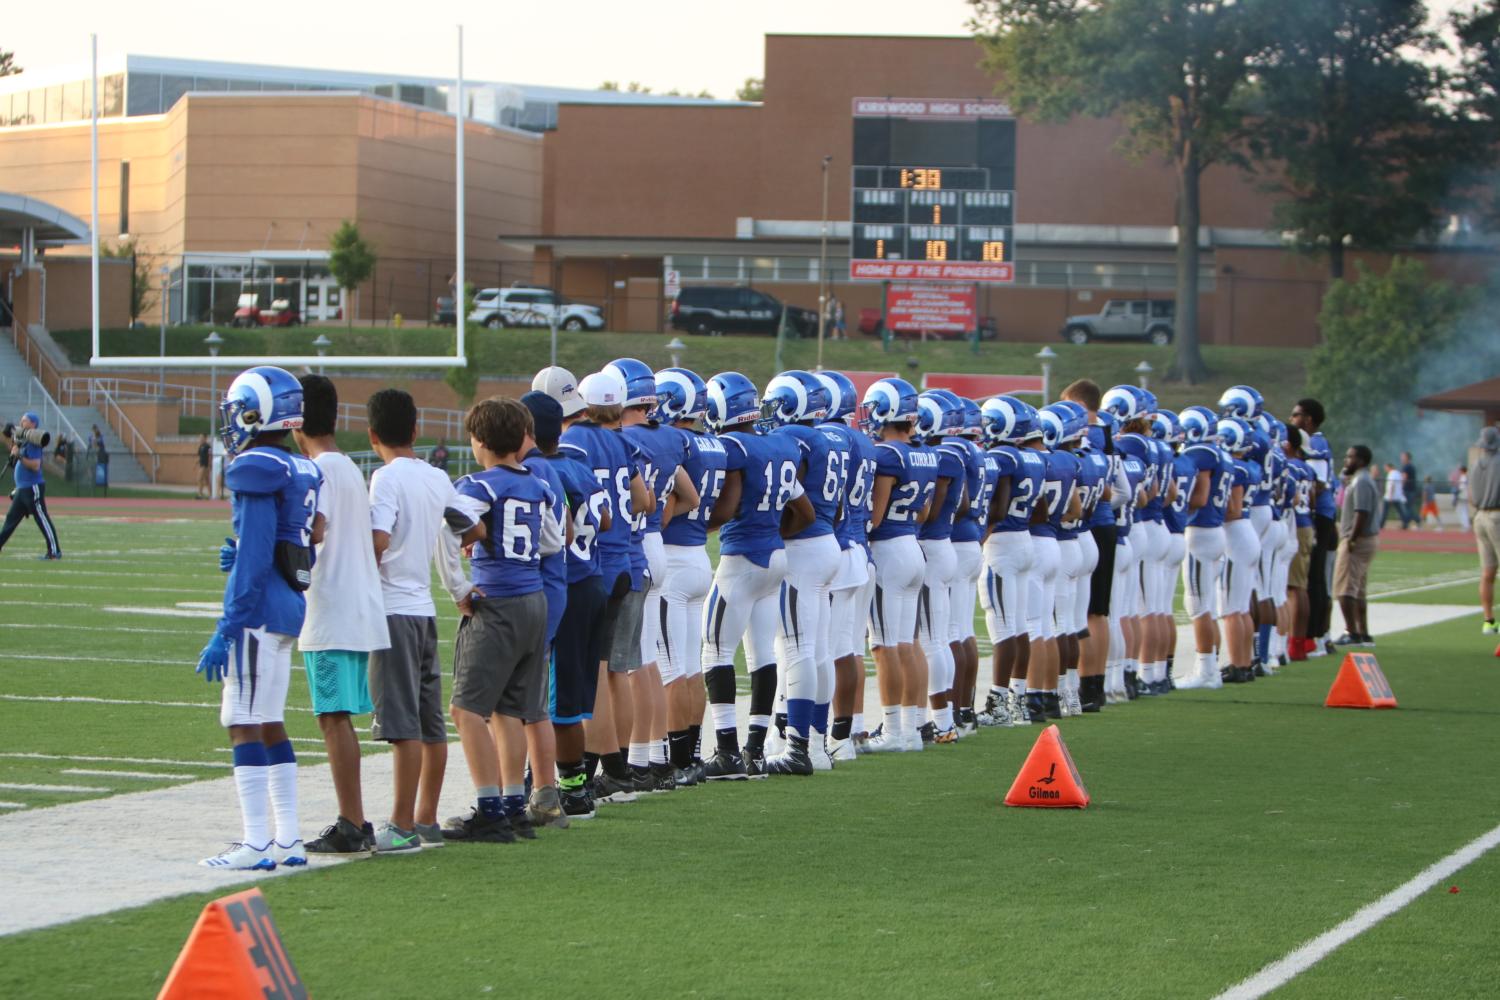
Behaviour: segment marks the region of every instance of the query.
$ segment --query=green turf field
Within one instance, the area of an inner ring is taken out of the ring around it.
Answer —
[[[517,846],[456,846],[418,858],[359,861],[261,885],[312,996],[620,995],[1211,996],[1333,925],[1500,821],[1500,718],[1494,640],[1479,636],[1476,616],[1381,639],[1377,654],[1402,704],[1398,712],[1370,713],[1321,709],[1336,663],[1317,659],[1250,686],[1143,701],[1061,724],[1095,804],[1085,812],[1003,809],[998,805],[1037,731],[988,729],[952,748],[859,761],[815,778],[696,789],[604,810],[600,819]],[[228,761],[212,690],[191,669],[213,619],[170,616],[221,596],[214,553],[226,526],[204,507],[158,521],[65,515],[57,519],[68,559],[36,563],[25,544],[9,546],[0,561],[0,784],[81,785],[105,791],[67,795],[0,788],[0,799],[31,808],[180,781],[111,777],[109,771],[221,777]],[[1451,879],[1462,892],[1433,891],[1290,984],[1287,997],[1492,997],[1500,977],[1500,860],[1491,855]],[[206,897],[197,895],[0,941],[0,997],[151,996],[161,983]],[[1375,563],[1377,590],[1473,578],[1473,556],[1385,553]],[[294,710],[287,722],[306,764],[319,761],[313,716]],[[1436,594],[1471,603],[1472,584],[1398,597],[1412,603]],[[38,812],[38,837],[99,835],[50,827]],[[309,704],[300,673],[293,678],[293,708]],[[383,789],[368,789],[372,813],[384,808]],[[446,648],[455,624],[448,614],[439,623]],[[448,781],[465,782],[456,752]]]

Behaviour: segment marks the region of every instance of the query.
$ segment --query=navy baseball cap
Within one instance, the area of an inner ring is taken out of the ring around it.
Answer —
[[[38,414],[34,411],[30,411],[28,410],[22,414],[22,420],[28,420],[35,426],[39,427],[41,422]]]
[[[540,442],[553,442],[559,438],[562,430],[563,406],[559,401],[544,391],[534,390],[523,395],[519,401],[531,412],[534,424],[534,439]]]

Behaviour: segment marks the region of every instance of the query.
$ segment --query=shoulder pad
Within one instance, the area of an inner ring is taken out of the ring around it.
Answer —
[[[243,453],[231,462],[224,475],[226,487],[235,493],[268,495],[277,493],[291,481],[293,468],[289,458],[268,449],[253,449]]]

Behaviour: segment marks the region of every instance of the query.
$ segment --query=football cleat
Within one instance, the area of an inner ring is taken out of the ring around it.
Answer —
[[[748,776],[746,764],[741,754],[720,749],[716,751],[704,764],[704,780],[710,781],[729,780],[745,780]]]
[[[1025,712],[1029,721],[1034,724],[1046,725],[1047,713],[1043,694],[1039,691],[1027,691],[1025,698]]]
[[[1488,621],[1482,622],[1481,631],[1481,635],[1495,635],[1500,634],[1500,626],[1494,621]]]
[[[786,750],[782,753],[762,759],[758,766],[767,775],[786,775],[811,776],[815,771],[809,754],[807,740],[794,735],[788,738]]]
[[[835,762],[843,762],[856,760],[859,754],[854,737],[844,739],[834,739],[831,744],[831,759]]]
[[[814,732],[809,742],[809,756],[815,771],[832,771],[834,767],[834,761],[828,750],[825,735]]]
[[[592,799],[585,787],[563,791],[561,797],[561,804],[564,812],[570,821],[575,820],[588,820],[596,817],[596,810]]]
[[[956,727],[951,727],[946,729],[935,731],[934,736],[933,743],[939,745],[948,745],[957,743],[959,739],[957,732]]]
[[[268,842],[264,847],[255,847],[234,841],[224,852],[198,862],[201,866],[213,869],[229,871],[234,870],[271,871],[275,869],[276,862],[272,853],[272,843]]]
[[[619,804],[637,802],[637,791],[634,779],[629,777],[622,779],[615,778],[601,770],[592,781],[591,796],[595,803],[609,802]]]
[[[961,731],[967,734],[977,733],[979,728],[977,714],[973,708],[962,708],[959,714]]]
[[[907,741],[903,735],[898,733],[888,733],[881,724],[866,740],[864,752],[869,753],[903,752],[908,749]]]
[[[766,756],[762,748],[746,746],[743,754],[745,765],[746,774],[749,779],[764,779],[767,775],[765,768]]]
[[[273,857],[277,865],[292,867],[303,866],[307,865],[307,853],[301,838],[293,840],[288,846],[273,840],[272,849]]]
[[[488,818],[479,813],[477,809],[471,808],[467,816],[451,818],[443,828],[444,839],[476,843],[515,843],[516,836],[508,819],[503,816]]]

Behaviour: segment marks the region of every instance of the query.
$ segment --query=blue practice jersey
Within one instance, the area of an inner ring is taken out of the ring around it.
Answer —
[[[473,546],[471,562],[474,584],[489,597],[514,597],[543,590],[540,547],[544,510],[555,507],[556,499],[548,482],[527,470],[502,465],[461,477],[453,484],[460,495],[479,502],[488,537]]]
[[[1046,453],[1033,449],[1001,445],[989,450],[988,455],[996,463],[996,483],[1010,481],[1010,500],[1003,519],[992,525],[992,532],[1008,532],[1029,531],[1031,514],[1041,494],[1046,472]]]
[[[1164,522],[1170,533],[1184,534],[1188,521],[1188,503],[1196,470],[1193,460],[1179,454],[1174,457],[1173,466],[1173,480],[1176,486],[1177,494],[1172,503],[1164,509]]]
[[[1160,457],[1154,440],[1138,433],[1127,433],[1119,436],[1116,440],[1116,447],[1121,455],[1135,458],[1139,461],[1144,471],[1145,488],[1149,489],[1151,485],[1159,483],[1160,470],[1158,465]],[[1133,516],[1135,522],[1160,519],[1160,505],[1157,505],[1153,514],[1151,501],[1136,507]]]
[[[1116,523],[1117,538],[1128,538],[1136,520],[1137,502],[1147,481],[1147,468],[1138,457],[1131,455],[1120,455],[1120,468],[1126,484],[1127,494]]]
[[[1106,427],[1093,423],[1088,429],[1088,439],[1092,445],[1090,454],[1105,461],[1104,484],[1100,491],[1101,501],[1103,489],[1113,487],[1122,457],[1115,451],[1112,436]],[[1089,528],[1114,526],[1116,521],[1113,505],[1109,502],[1096,502],[1088,522]]]
[[[785,435],[765,436],[745,431],[731,431],[719,436],[725,448],[726,471],[742,473],[740,504],[733,517],[720,530],[720,554],[741,556],[760,566],[768,566],[773,553],[784,548],[780,527],[783,510],[793,498],[802,494],[797,472],[801,456],[796,441]]]
[[[273,633],[294,636],[300,634],[305,613],[304,593],[294,588],[276,567],[276,549],[279,544],[306,549],[309,566],[312,558],[311,533],[323,474],[312,460],[277,447],[259,446],[245,451],[231,461],[225,473],[225,484],[232,494],[232,518],[239,551],[225,587],[222,627],[229,633],[246,628],[264,628]]]
[[[964,499],[967,481],[967,474],[963,450],[957,441],[946,441],[928,450],[938,457],[937,480],[945,479],[949,481],[943,504],[931,519],[920,526],[919,538],[925,540],[951,539],[959,505]]]
[[[1272,520],[1280,520],[1283,510],[1282,498],[1286,463],[1285,458],[1274,448],[1267,454],[1263,467],[1263,479],[1261,488],[1257,492],[1257,505],[1270,505]]]
[[[663,508],[674,481],[677,469],[688,459],[688,444],[685,432],[671,426],[648,423],[624,427],[623,434],[636,447],[643,462],[643,480],[648,490],[656,499],[656,508],[650,515],[636,515],[638,530],[647,533],[660,533]]]
[[[1312,527],[1314,512],[1313,492],[1316,474],[1306,461],[1298,458],[1288,460],[1289,497],[1297,528]]]
[[[1102,500],[1103,491],[1110,485],[1110,474],[1112,467],[1111,456],[1092,451],[1079,455],[1081,466],[1079,484],[1082,491],[1081,502],[1083,510],[1083,520],[1080,530],[1086,530],[1096,526],[1095,516],[1100,508],[1108,508],[1109,504]]]
[[[1247,512],[1250,507],[1263,506],[1268,502],[1269,491],[1266,487],[1263,465],[1248,457],[1242,460],[1245,464],[1247,476],[1245,497],[1244,501]]]
[[[557,472],[572,523],[573,540],[564,547],[566,582],[570,584],[602,574],[597,544],[603,514],[609,507],[609,494],[594,477],[592,470],[577,459],[559,451],[548,457],[547,461]]]
[[[631,574],[635,583],[631,560],[632,510],[630,499],[630,486],[635,465],[625,439],[617,432],[585,420],[568,427],[561,436],[560,451],[584,463],[607,493],[611,524],[609,530],[600,532],[597,542],[606,591],[612,591],[620,574]]]
[[[833,534],[847,491],[850,457],[847,438],[833,428],[791,424],[776,428],[771,437],[788,438],[795,442],[806,470],[802,480],[816,515],[813,522],[794,538],[812,538]]]
[[[979,542],[983,535],[983,527],[995,484],[997,469],[980,446],[970,439],[956,439],[949,442],[959,449],[963,457],[965,472],[965,490],[967,501],[958,511],[953,525],[952,540],[956,543]]]
[[[542,556],[540,565],[543,588],[548,605],[548,639],[550,643],[554,637],[565,607],[568,581],[565,550]],[[535,476],[547,484],[552,494],[551,507],[554,519],[559,526],[565,525],[568,520],[566,490],[560,472],[553,463],[547,460],[538,449],[533,448],[523,461],[523,465]]]
[[[867,534],[871,542],[916,535],[920,529],[919,517],[935,491],[935,483],[939,466],[939,458],[934,452],[904,442],[888,441],[876,444],[876,478],[887,476],[895,479],[880,524]]]
[[[1209,476],[1209,492],[1207,500],[1202,507],[1189,511],[1188,527],[1222,527],[1233,480],[1233,461],[1223,450],[1212,444],[1198,443],[1187,446],[1181,454],[1188,459],[1194,472],[1192,479],[1194,485],[1199,475],[1206,472]]]
[[[1080,464],[1077,457],[1063,450],[1045,452],[1046,471],[1041,502],[1045,504],[1048,514],[1047,521],[1031,526],[1032,535],[1066,539],[1076,537],[1061,526],[1070,496],[1079,478]]]
[[[1306,456],[1305,463],[1316,479],[1323,487],[1321,492],[1315,492],[1313,515],[1334,519],[1337,512],[1334,494],[1334,487],[1337,470],[1334,465],[1330,446],[1325,436],[1319,431],[1310,435],[1306,448]]]
[[[843,425],[849,431],[851,462],[844,519],[839,524],[836,533],[843,549],[856,544],[868,550],[868,526],[873,510],[873,490],[878,462],[875,443],[867,436]]]
[[[43,483],[44,479],[43,467],[44,447],[31,443],[23,443],[20,449],[20,457],[30,460],[37,460],[39,464],[35,470],[30,469],[22,461],[17,461],[13,468],[15,486],[23,488],[37,485]]]
[[[1230,455],[1231,475],[1231,498],[1233,489],[1240,488],[1242,495],[1241,513],[1240,517],[1234,519],[1243,519],[1248,517],[1252,490],[1249,467],[1245,460]],[[1226,499],[1226,520],[1229,520],[1228,515]]]
[[[704,547],[707,539],[707,524],[715,504],[722,492],[725,478],[725,449],[721,440],[714,436],[678,429],[684,438],[685,452],[683,467],[695,485],[700,498],[698,506],[690,510],[679,510],[662,531],[664,545]]]

